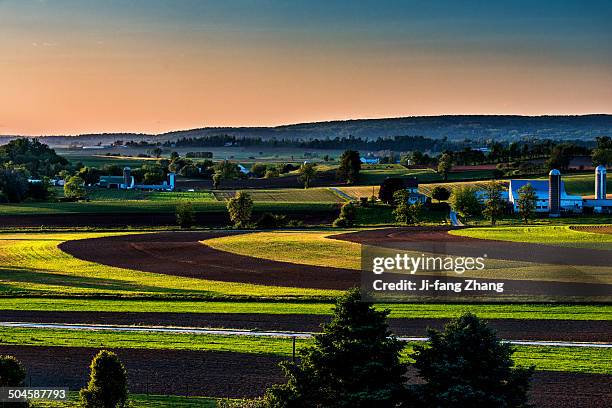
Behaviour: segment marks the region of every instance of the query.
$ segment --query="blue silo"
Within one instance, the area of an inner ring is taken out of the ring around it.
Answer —
[[[554,169],[549,172],[549,217],[559,217],[561,210],[560,200],[561,196],[561,174],[559,170]]]
[[[595,170],[595,198],[599,200],[606,199],[607,195],[606,186],[606,175],[607,171],[604,166],[600,165]]]

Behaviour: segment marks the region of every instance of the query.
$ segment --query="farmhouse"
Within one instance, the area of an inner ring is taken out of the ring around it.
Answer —
[[[515,180],[510,180],[509,187],[509,200],[513,205],[515,212],[518,212],[518,208],[517,204],[519,196],[519,192],[518,190],[527,184],[530,184],[535,190],[536,196],[537,198],[535,211],[543,213],[549,212],[550,197],[549,196],[549,180],[526,180],[519,179]],[[563,210],[567,212],[582,212],[582,197],[566,194],[564,182],[561,180],[560,195],[560,205]]]
[[[173,191],[175,187],[175,181],[176,177],[175,173],[168,173],[168,179],[160,184],[137,184],[133,175],[132,177],[130,167],[125,167],[123,171],[123,176],[101,176],[98,183],[99,187],[107,188],[126,189],[152,190],[165,191]]]
[[[418,192],[418,188],[419,186],[417,178],[408,178],[404,180],[404,184],[405,188],[409,195],[408,197],[408,201],[410,204],[414,204],[418,202],[425,203],[427,198],[426,196]]]

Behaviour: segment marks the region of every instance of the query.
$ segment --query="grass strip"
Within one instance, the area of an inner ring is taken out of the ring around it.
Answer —
[[[164,349],[179,350],[218,351],[251,354],[264,354],[290,357],[292,352],[292,340],[288,338],[267,338],[251,336],[195,335],[188,334],[160,333],[109,332],[103,331],[83,330],[14,328],[0,328],[0,344],[5,345],[71,347],[112,348]],[[515,363],[522,366],[535,365],[537,370],[608,374],[612,371],[612,349],[575,347],[523,346],[516,346]],[[312,343],[312,339],[296,339],[298,349]],[[408,361],[412,347],[409,343],[402,354],[402,360]]]

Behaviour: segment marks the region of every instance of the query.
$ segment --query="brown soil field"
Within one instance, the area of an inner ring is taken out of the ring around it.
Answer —
[[[158,273],[212,280],[292,287],[324,289],[346,289],[360,285],[360,272],[353,270],[302,265],[239,255],[213,249],[197,241],[233,233],[224,231],[210,232],[164,232],[153,234],[129,235],[70,241],[60,244],[60,249],[78,258],[107,265]],[[418,250],[463,256],[482,256],[484,250],[492,259],[496,255],[505,256],[509,250],[507,245],[498,241],[477,240],[449,235],[445,229],[402,229],[394,228],[343,234],[336,238],[372,245]],[[574,296],[610,296],[610,284],[506,280],[496,279],[492,281],[504,283],[506,293],[522,296],[558,294],[570,294]],[[601,251],[567,248],[562,251],[553,251],[545,245],[517,244],[511,252],[513,258],[532,258],[538,251],[542,261],[552,258],[566,262],[577,261],[578,254],[583,263],[609,266],[608,258],[602,256]],[[434,275],[411,275],[414,281],[441,278]],[[462,278],[444,277],[449,282],[463,282]],[[397,275],[397,279],[403,279],[404,275]],[[460,243],[456,247],[450,243]],[[487,278],[479,280],[487,283]]]
[[[127,325],[222,328],[273,331],[286,331],[319,332],[322,324],[328,322],[331,317],[322,315],[268,314],[185,313],[111,312],[66,312],[44,311],[0,311],[0,321],[12,322]],[[573,341],[590,342],[612,342],[612,321],[602,321],[553,320],[537,319],[531,320],[513,319],[491,319],[487,322],[495,330],[500,338],[514,340]],[[418,318],[411,319],[393,319],[388,320],[392,331],[399,336],[424,337],[428,327],[440,329],[450,320],[446,319]]]
[[[201,395],[213,397],[254,397],[262,394],[267,387],[273,384],[283,382],[283,376],[277,365],[282,359],[276,356],[230,353],[164,350],[118,349],[114,350],[127,368],[130,391],[134,393],[148,393],[174,395]],[[14,355],[24,364],[28,371],[26,385],[51,387],[67,386],[72,390],[77,390],[86,384],[89,361],[98,350],[87,348],[20,346],[0,346],[0,353]],[[604,375],[555,372],[535,372],[532,383],[531,402],[538,407],[549,408],[607,407],[612,406],[612,376]],[[412,369],[409,373],[409,382],[418,382],[417,374]]]
[[[362,231],[355,233],[349,233],[332,236],[336,239],[345,240],[362,244],[415,251],[463,256],[470,256],[477,257],[486,254],[489,258],[505,260],[561,265],[610,266],[609,252],[604,250],[564,247],[562,248],[550,245],[478,239],[448,234],[450,227],[407,227],[405,228],[390,228]]]
[[[600,226],[571,226],[570,228],[574,230],[579,231],[594,233],[605,234],[612,234],[612,225],[602,225]]]
[[[346,289],[359,284],[359,272],[353,270],[307,266],[238,255],[214,249],[198,242],[210,238],[231,234],[232,232],[218,232],[168,232],[68,241],[59,245],[60,249],[78,258],[103,264],[138,270],[181,276],[231,282],[239,282],[280,286],[328,289]]]

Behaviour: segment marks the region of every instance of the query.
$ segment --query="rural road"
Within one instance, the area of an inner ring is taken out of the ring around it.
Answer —
[[[0,322],[0,327],[21,328],[50,329],[77,330],[93,330],[117,332],[132,332],[186,334],[209,335],[238,336],[266,337],[273,338],[299,338],[304,339],[313,337],[313,333],[306,332],[276,331],[259,331],[203,328],[183,327],[133,326],[99,325],[44,323],[16,322]],[[520,340],[504,340],[504,342],[514,345],[558,347],[578,347],[601,348],[612,348],[612,343],[588,342],[558,341]],[[398,337],[400,340],[412,342],[423,342],[429,339],[426,337]]]

